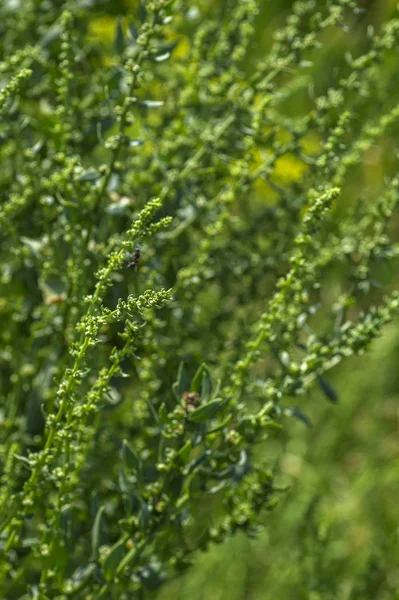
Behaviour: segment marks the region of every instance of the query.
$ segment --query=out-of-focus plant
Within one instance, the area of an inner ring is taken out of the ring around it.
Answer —
[[[388,281],[376,281],[376,268],[396,258],[395,231],[389,226],[399,198],[397,166],[392,159],[382,189],[353,191],[347,177],[397,124],[399,103],[388,81],[399,33],[399,19],[393,16],[377,32],[369,28],[367,46],[352,57],[349,31],[356,27],[359,9],[354,0],[296,2],[265,56],[253,59],[260,1],[244,0],[189,7],[178,0],[142,2],[116,17],[112,44],[96,25],[112,10],[107,3],[85,0],[74,2],[28,0],[23,6],[8,0],[1,6],[0,177],[1,392],[0,589],[4,599],[142,598],[189,565],[196,553],[240,531],[255,536],[281,492],[273,477],[274,454],[267,454],[267,440],[278,434],[286,416],[311,423],[300,407],[300,398],[316,385],[332,403],[338,396],[323,374],[349,356],[363,352],[399,310],[399,298]],[[322,51],[331,52],[335,67],[321,84],[312,76],[313,62]],[[342,36],[343,55],[335,56],[326,41],[332,35]],[[329,282],[338,273],[334,290]]]

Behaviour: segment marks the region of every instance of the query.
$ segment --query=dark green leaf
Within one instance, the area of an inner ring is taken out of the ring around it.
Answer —
[[[158,415],[161,422],[161,423],[166,424],[168,424],[170,420],[169,421],[168,413],[166,408],[165,403],[162,403],[158,411]]]
[[[130,22],[128,26],[128,31],[133,42],[136,42],[139,35],[138,31],[134,24]]]
[[[203,423],[209,420],[218,414],[226,405],[226,400],[222,399],[216,399],[211,401],[206,404],[200,406],[191,413],[190,412],[189,418],[192,422],[199,423]]]
[[[140,510],[139,515],[139,527],[143,530],[147,529],[150,519],[152,510],[151,509],[148,504],[143,504]]]
[[[215,427],[210,430],[206,431],[207,435],[210,434],[217,432],[225,428],[231,420],[232,418],[232,414],[229,414],[221,423],[216,425]]]
[[[104,531],[105,527],[104,516],[104,508],[105,507],[101,506],[98,511],[94,520],[91,537],[92,551],[93,558],[97,561],[99,553],[99,549],[104,543]]]
[[[134,450],[128,444],[127,440],[123,440],[122,447],[122,454],[123,460],[125,464],[128,468],[136,471],[140,471],[142,466],[142,462],[140,458]]]
[[[96,568],[96,564],[92,562],[82,567],[78,567],[73,573],[70,579],[72,586],[71,593],[79,590],[86,582],[90,580]]]
[[[207,365],[203,362],[195,374],[191,384],[191,391],[199,393],[203,401],[206,402],[210,399],[212,392],[212,386],[211,377]]]
[[[127,479],[123,467],[119,469],[118,479],[119,487],[122,493],[127,495],[129,491],[129,487]]]
[[[114,545],[111,549],[104,562],[103,569],[105,577],[107,581],[111,581],[114,577],[117,571],[119,565],[123,559],[125,555],[125,544],[123,540],[121,540]]]
[[[147,12],[144,1],[143,0],[139,0],[139,16],[141,23],[144,23],[146,20],[147,16]]]
[[[123,571],[124,568],[132,561],[136,554],[136,548],[133,548],[129,550],[129,551],[124,557],[119,564],[117,568],[116,573],[118,574]]]
[[[100,178],[101,176],[99,172],[94,169],[89,169],[85,171],[77,178],[81,182],[94,182]]]
[[[317,380],[323,392],[329,401],[336,403],[338,402],[338,396],[337,394],[329,382],[324,376],[318,375]]]
[[[116,53],[120,55],[123,53],[125,45],[124,38],[123,24],[123,20],[121,16],[119,16],[116,21],[116,30],[115,35],[114,46]]]
[[[66,505],[61,509],[60,522],[60,528],[63,532],[65,537],[65,539],[69,539],[71,535],[72,515],[71,509],[70,505]]]
[[[192,444],[191,439],[184,444],[184,446],[178,451],[178,455],[181,460],[183,464],[187,464],[188,461],[191,453],[192,448]]]
[[[172,387],[174,395],[178,402],[182,397],[184,392],[189,390],[189,379],[186,370],[184,362],[180,362],[178,370],[177,379],[175,383],[174,383]]]
[[[296,418],[304,423],[307,427],[311,428],[312,424],[309,418],[301,411],[296,407],[286,407],[281,410],[283,415],[287,416],[291,416]]]

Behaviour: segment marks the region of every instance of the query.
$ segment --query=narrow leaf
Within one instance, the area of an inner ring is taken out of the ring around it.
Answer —
[[[296,418],[304,423],[307,427],[311,428],[312,424],[309,418],[301,411],[296,407],[287,407],[282,409],[282,414],[286,416],[291,416]]]
[[[123,21],[122,17],[120,15],[117,19],[116,24],[116,28],[114,44],[115,51],[120,55],[122,54],[125,46],[124,40]]]
[[[100,173],[94,169],[88,169],[81,174],[78,179],[81,182],[93,182],[97,180],[101,177]]]
[[[118,567],[125,555],[125,551],[124,540],[120,540],[111,548],[110,552],[106,558],[104,562],[103,569],[105,577],[107,581],[111,581],[115,575]]]
[[[167,410],[165,404],[166,403],[162,403],[158,411],[158,415],[161,422],[161,423],[166,424],[170,423],[169,422],[169,419]]]
[[[146,21],[147,15],[147,10],[145,6],[145,4],[143,0],[139,0],[139,16],[141,23],[144,23]]]
[[[184,465],[188,462],[191,452],[192,448],[192,444],[191,439],[184,444],[184,446],[178,451],[178,455]]]
[[[191,391],[200,393],[201,396],[203,396],[205,401],[210,397],[212,389],[212,385],[209,371],[207,365],[204,363],[202,363],[195,374],[192,381],[191,386]]]
[[[104,508],[105,507],[101,506],[98,511],[95,518],[92,529],[91,538],[93,559],[98,560],[99,550],[100,546],[103,545],[104,527]]]
[[[184,392],[189,390],[189,381],[184,362],[180,362],[178,370],[177,379],[175,383],[174,383],[172,387],[176,400],[180,400]]]
[[[123,460],[128,468],[136,471],[140,471],[142,466],[142,461],[134,450],[129,445],[126,439],[122,442],[122,454]]]
[[[209,371],[207,367],[206,366],[203,372],[201,386],[201,390],[200,394],[202,402],[207,402],[211,399],[213,386],[212,387],[212,382],[211,377]]]
[[[189,418],[192,422],[199,423],[203,423],[214,417],[218,413],[224,408],[226,404],[226,400],[222,399],[215,399],[201,406],[200,406],[191,413],[190,412]]]
[[[124,557],[119,564],[117,568],[116,574],[118,574],[132,561],[136,554],[136,548],[134,547],[129,550],[129,551]]]
[[[190,497],[188,494],[184,494],[177,500],[175,505],[177,509],[179,509],[185,504],[189,501]]]
[[[328,400],[334,403],[337,403],[339,399],[337,394],[329,382],[324,376],[318,375],[317,380],[323,392]]]
[[[132,41],[135,42],[139,36],[139,34],[137,29],[133,23],[129,23],[128,28],[128,32]]]
[[[232,419],[232,414],[229,414],[221,423],[217,425],[212,429],[209,430],[205,433],[208,435],[219,431],[225,428],[229,423]]]

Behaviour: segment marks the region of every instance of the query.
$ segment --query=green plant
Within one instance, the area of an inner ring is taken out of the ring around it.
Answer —
[[[6,2],[1,9],[3,20],[0,109],[2,171],[0,177],[1,326],[0,381],[2,399],[0,523],[0,589],[4,598],[141,598],[189,565],[195,553],[240,531],[254,536],[280,494],[267,444],[278,435],[285,416],[297,417],[309,425],[309,417],[298,406],[300,397],[317,384],[332,403],[338,396],[323,374],[346,358],[363,352],[399,310],[393,279],[379,267],[397,257],[392,216],[397,207],[399,182],[395,160],[387,161],[386,180],[367,191],[356,171],[367,153],[394,129],[399,115],[398,92],[391,86],[392,57],[399,34],[399,18],[389,18],[377,33],[370,29],[366,46],[344,59],[329,43],[331,32],[356,26],[357,2],[298,2],[261,59],[253,56],[260,3],[254,0],[188,7],[176,0],[143,2],[116,18],[112,44],[97,34],[110,5],[99,2],[30,2],[18,11],[18,3]],[[314,77],[312,64],[323,47],[338,69],[319,83]],[[306,93],[312,81],[316,85],[312,98]]]

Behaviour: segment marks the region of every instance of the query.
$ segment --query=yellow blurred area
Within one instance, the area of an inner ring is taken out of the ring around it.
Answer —
[[[116,19],[110,16],[102,16],[91,20],[89,24],[89,39],[93,41],[94,40],[103,44],[106,45],[112,44],[115,34],[115,27]]]
[[[308,167],[299,159],[292,155],[288,154],[280,158],[276,161],[274,175],[278,182],[285,183],[292,183],[301,179]]]

